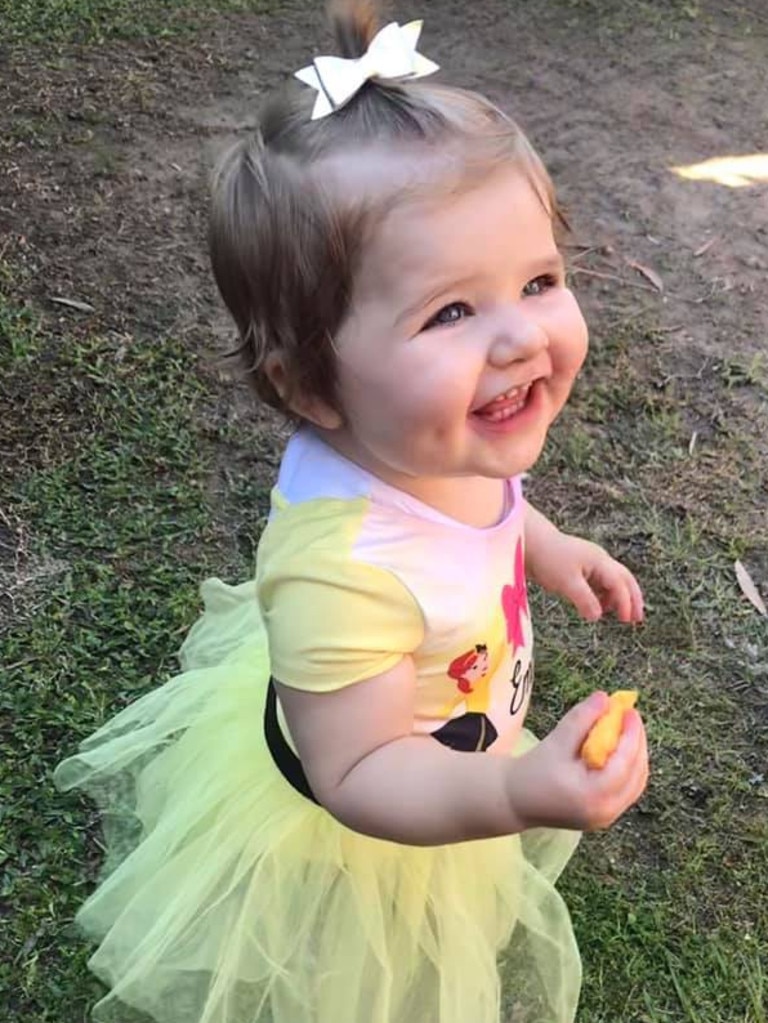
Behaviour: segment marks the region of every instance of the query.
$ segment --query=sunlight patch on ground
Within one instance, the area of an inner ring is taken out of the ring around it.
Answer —
[[[698,181],[708,181],[734,188],[744,187],[768,181],[768,153],[757,153],[749,155],[716,157],[693,165],[671,167],[672,171],[684,179]]]

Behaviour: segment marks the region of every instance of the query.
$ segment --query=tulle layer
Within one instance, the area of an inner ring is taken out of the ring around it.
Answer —
[[[95,1009],[96,1019],[129,1023],[145,1014],[160,1023],[500,1023],[570,1023],[574,1018],[580,983],[580,965],[567,910],[553,885],[579,838],[574,833],[549,831],[435,848],[409,847],[357,835],[293,790],[274,766],[263,739],[262,719],[269,665],[252,583],[232,588],[212,579],[203,588],[207,609],[182,648],[183,673],[118,714],[57,769],[56,782],[63,788],[83,787],[102,804],[108,853],[103,881],[78,914],[81,926],[100,943],[89,964],[111,990]]]

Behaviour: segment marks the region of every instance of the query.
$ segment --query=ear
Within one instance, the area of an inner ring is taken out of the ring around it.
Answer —
[[[291,411],[302,419],[320,428],[331,431],[340,428],[343,423],[342,416],[322,399],[311,393],[294,393],[289,401],[285,399],[289,392],[287,374],[283,355],[279,352],[270,352],[264,361],[264,370],[271,384]]]

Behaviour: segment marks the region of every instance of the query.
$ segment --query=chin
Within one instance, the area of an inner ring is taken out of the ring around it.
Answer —
[[[538,461],[542,453],[546,439],[544,436],[541,442],[533,446],[528,450],[524,452],[517,452],[515,457],[508,462],[504,467],[504,471],[499,471],[498,477],[512,477],[531,471]]]

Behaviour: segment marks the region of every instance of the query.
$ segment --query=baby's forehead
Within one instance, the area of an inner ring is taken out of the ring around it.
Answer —
[[[467,260],[486,250],[484,242],[500,230],[507,230],[510,225],[504,211],[526,209],[525,223],[530,224],[532,216],[537,232],[537,247],[557,249],[551,233],[552,209],[546,190],[520,160],[509,159],[493,164],[475,162],[449,152],[410,151],[396,153],[377,147],[332,158],[319,170],[324,189],[334,205],[361,215],[358,239],[356,286],[359,295],[372,287],[376,291],[401,282],[404,274],[448,273],[449,268],[466,269]],[[520,218],[515,218],[514,228],[520,228]]]
[[[316,162],[311,172],[333,203],[349,210],[371,215],[372,222],[376,222],[390,214],[405,213],[416,210],[429,214],[446,207],[454,199],[501,177],[514,174],[534,185],[534,169],[518,155],[492,160],[482,153],[476,156],[459,146],[410,143],[398,147],[374,145],[339,151]],[[546,186],[538,190],[546,204]]]
[[[357,256],[363,264],[375,249],[398,249],[401,234],[408,234],[411,245],[417,244],[422,232],[457,215],[462,199],[486,191],[495,196],[511,181],[517,185],[518,194],[537,204],[548,218],[552,215],[551,202],[544,182],[536,182],[533,168],[516,157],[490,162],[457,149],[413,144],[401,147],[372,146],[340,152],[317,162],[313,168],[313,175],[332,204],[337,207],[343,218],[359,219],[361,248]]]
[[[375,207],[383,203],[422,199],[427,200],[435,190],[448,191],[469,173],[468,160],[451,148],[408,143],[398,147],[375,145],[343,149],[321,159],[314,164],[313,175],[335,199],[345,205],[364,207]]]

